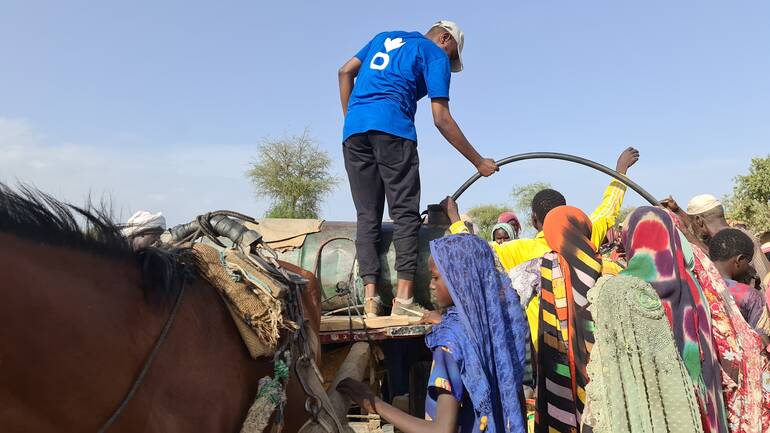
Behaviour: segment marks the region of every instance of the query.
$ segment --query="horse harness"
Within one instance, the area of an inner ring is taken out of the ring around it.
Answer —
[[[331,402],[323,386],[322,376],[314,360],[306,331],[300,300],[300,290],[306,282],[303,278],[284,269],[277,261],[277,255],[268,247],[262,243],[261,235],[252,230],[247,229],[233,218],[251,222],[257,222],[248,216],[228,211],[218,211],[199,216],[192,222],[169,230],[171,236],[165,240],[176,244],[191,243],[200,238],[205,237],[221,247],[225,247],[217,237],[227,237],[252,261],[288,287],[285,298],[285,310],[290,319],[298,324],[298,330],[284,339],[274,356],[275,363],[282,359],[287,365],[294,365],[294,371],[306,395],[305,410],[312,416],[303,429],[312,423],[318,424],[328,433],[342,433],[347,431],[336,415]],[[185,290],[185,281],[183,278],[173,307],[141,370],[120,403],[97,432],[104,433],[109,430],[125,410],[144,380],[170,331],[180,308]],[[276,420],[280,426],[273,431],[280,431],[283,414],[283,403],[276,410]]]
[[[144,379],[167,337],[175,319],[182,301],[185,288],[185,283],[183,279],[174,304],[167,320],[140,372],[127,393],[119,405],[108,419],[98,431],[98,433],[105,433],[123,413]]]

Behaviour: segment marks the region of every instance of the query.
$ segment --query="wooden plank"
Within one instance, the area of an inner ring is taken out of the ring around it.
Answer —
[[[413,325],[402,327],[392,327],[385,329],[385,332],[388,337],[395,338],[409,337],[418,336],[422,336],[428,333],[432,330],[432,325],[428,324],[422,324],[420,325]]]
[[[348,425],[352,428],[355,433],[383,433],[381,426],[381,418],[377,415],[348,415]]]
[[[377,341],[389,338],[384,332],[382,328],[378,330],[371,330],[367,331],[357,330],[352,333],[345,331],[329,331],[320,333],[320,338],[321,344],[331,344],[355,341]]]
[[[432,325],[411,325],[407,326],[392,327],[377,329],[369,329],[368,331],[358,330],[354,330],[351,334],[347,329],[342,331],[328,331],[320,333],[320,339],[322,344],[331,344],[352,341],[377,341],[389,339],[414,338],[421,338],[432,329]]]
[[[380,317],[368,318],[352,317],[352,330],[363,330],[365,325],[367,329],[379,329],[391,327],[396,327],[407,326],[420,320],[420,318],[407,316],[378,316]],[[351,329],[351,319],[346,316],[322,316],[320,330],[321,332],[344,331]]]

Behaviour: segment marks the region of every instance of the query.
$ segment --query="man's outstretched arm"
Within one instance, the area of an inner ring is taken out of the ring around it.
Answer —
[[[597,248],[600,246],[604,239],[608,230],[616,224],[624,198],[627,186],[614,178],[605,191],[602,200],[600,204],[589,217],[593,224],[592,235],[592,240]],[[630,146],[622,152],[617,161],[616,170],[619,174],[626,175],[629,168],[635,164],[639,159],[640,154],[638,150]]]
[[[353,89],[355,79],[360,69],[362,62],[358,57],[353,57],[344,64],[338,71],[338,75],[340,94],[340,99],[344,116],[346,115],[349,99]]]
[[[493,159],[483,158],[476,150],[467,139],[453,118],[449,109],[448,100],[443,98],[436,98],[431,100],[431,105],[434,123],[437,128],[446,139],[467,159],[476,167],[480,174],[486,177],[500,170]]]

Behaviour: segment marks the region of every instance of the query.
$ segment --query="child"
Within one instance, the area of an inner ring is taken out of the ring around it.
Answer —
[[[511,290],[509,278],[498,269],[492,250],[482,238],[467,234],[458,234],[434,240],[430,244],[432,256],[429,265],[432,275],[431,286],[439,306],[447,309],[442,320],[426,338],[427,345],[432,350],[434,363],[428,385],[425,420],[417,418],[402,412],[374,396],[367,385],[348,379],[342,381],[337,389],[350,397],[368,412],[378,414],[404,433],[438,432],[445,433],[455,432],[522,433],[526,431],[521,394],[526,342],[528,329],[515,291]]]
[[[770,335],[770,323],[767,306],[764,298],[759,291],[745,284],[738,282],[748,275],[752,271],[751,264],[754,253],[754,244],[750,237],[740,230],[732,228],[726,228],[716,233],[709,243],[709,255],[719,271],[746,321],[753,328],[765,339]]]
[[[501,244],[508,241],[514,239],[518,239],[514,228],[510,224],[506,223],[498,223],[492,227],[492,237],[491,241],[496,243]]]

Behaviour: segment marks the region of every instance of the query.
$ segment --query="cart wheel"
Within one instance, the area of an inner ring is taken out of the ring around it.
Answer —
[[[416,362],[410,368],[409,391],[409,410],[411,415],[421,418],[425,417],[425,401],[427,394],[427,386],[430,375],[431,367],[431,362]]]

